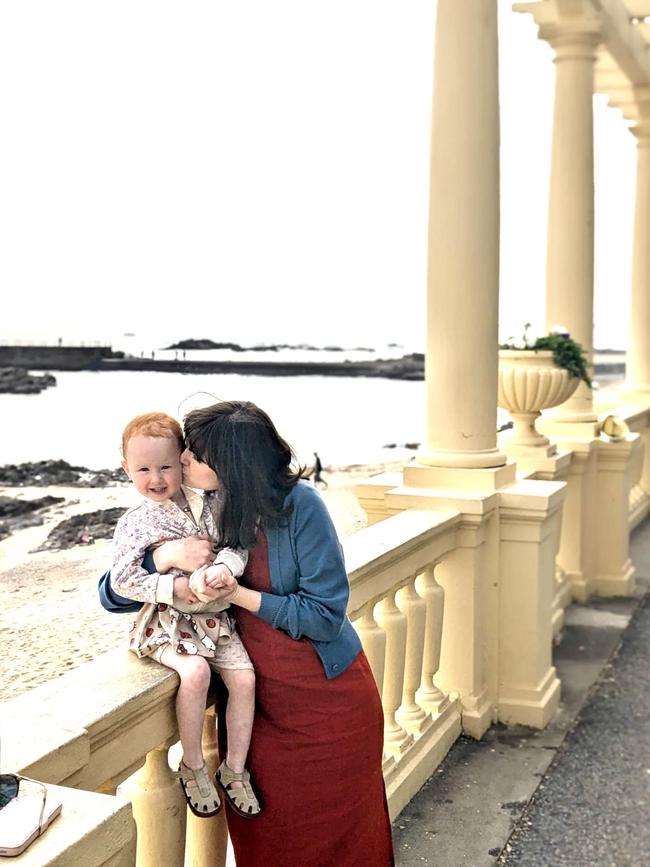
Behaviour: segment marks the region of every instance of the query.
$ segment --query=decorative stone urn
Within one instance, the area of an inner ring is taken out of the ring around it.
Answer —
[[[542,410],[564,403],[577,388],[580,380],[569,375],[568,371],[555,365],[552,350],[499,350],[498,405],[508,411],[512,418],[515,428],[503,438],[503,445],[509,455],[524,457],[547,457],[556,453],[556,446],[550,444],[549,440],[537,431],[535,424]]]

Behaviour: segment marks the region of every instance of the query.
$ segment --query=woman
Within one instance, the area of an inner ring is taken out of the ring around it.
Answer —
[[[256,670],[256,712],[248,764],[263,807],[261,815],[250,821],[228,811],[228,824],[238,867],[388,867],[394,864],[390,826],[382,774],[383,714],[374,679],[357,635],[345,614],[350,589],[340,546],[326,507],[318,494],[292,467],[293,453],[264,411],[249,402],[223,402],[190,413],[185,419],[186,449],[182,457],[185,485],[221,492],[220,545],[249,548],[249,563],[240,581],[220,590],[204,585],[200,594],[230,601],[240,635]],[[164,546],[157,553],[158,567],[175,565],[178,548],[164,552]]]

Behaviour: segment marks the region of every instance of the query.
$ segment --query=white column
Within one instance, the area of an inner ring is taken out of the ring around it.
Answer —
[[[505,464],[505,456],[496,448],[497,336],[499,260],[499,145],[497,15],[497,0],[474,0],[470,3],[453,0],[439,0],[437,10],[431,160],[426,374],[427,390],[427,436],[418,461],[433,466],[471,468],[497,467]]]
[[[591,366],[593,345],[594,219],[593,102],[595,50],[600,38],[596,21],[579,18],[573,23],[563,22],[540,28],[540,37],[549,41],[555,51],[556,77],[548,229],[546,320],[548,329],[557,323],[568,328],[572,337],[584,346]],[[593,422],[595,418],[591,389],[582,382],[573,397],[547,415],[557,421],[576,422]]]
[[[628,386],[637,391],[650,391],[650,86],[636,88],[637,103],[641,119],[632,130],[637,139],[637,170],[632,275],[631,322],[626,377]]]

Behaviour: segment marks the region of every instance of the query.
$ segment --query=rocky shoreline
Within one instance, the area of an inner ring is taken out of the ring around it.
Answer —
[[[93,488],[111,486],[117,483],[127,483],[128,479],[122,468],[93,470],[80,466],[74,466],[63,460],[46,460],[37,462],[28,462],[16,465],[12,464],[0,466],[0,485],[14,487],[44,487],[54,485],[61,485]]]
[[[25,394],[34,394],[39,393],[45,389],[57,385],[56,378],[50,374],[35,375],[24,369],[15,367],[7,367],[5,368],[0,368],[0,393]]]
[[[39,462],[0,466],[0,485],[8,487],[29,488],[57,487],[102,488],[125,484],[129,481],[121,468],[96,470],[71,465],[64,460],[48,460]],[[68,549],[77,545],[90,544],[97,539],[111,538],[116,523],[124,508],[100,509],[71,517],[56,524],[51,530],[47,538],[35,551]],[[52,508],[72,504],[63,497],[50,495],[33,499],[28,499],[0,496],[0,540],[19,530],[44,524]]]

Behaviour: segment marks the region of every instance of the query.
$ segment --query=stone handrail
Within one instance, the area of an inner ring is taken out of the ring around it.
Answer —
[[[168,762],[167,748],[178,739],[174,708],[176,674],[118,648],[4,704],[2,729],[3,767],[76,790],[124,794],[131,800],[138,829],[138,865],[188,862],[213,866],[225,863],[225,829],[222,815],[210,820],[196,820],[185,812],[181,790]],[[386,724],[385,772],[391,815],[396,815],[425,781],[461,732],[458,702],[439,690],[432,680],[439,668],[445,594],[434,578],[434,568],[455,546],[459,516],[455,513],[411,512],[404,512],[346,538],[344,547],[351,581],[349,613],[361,637],[382,694]],[[214,710],[205,715],[204,746],[209,766],[217,761]]]

